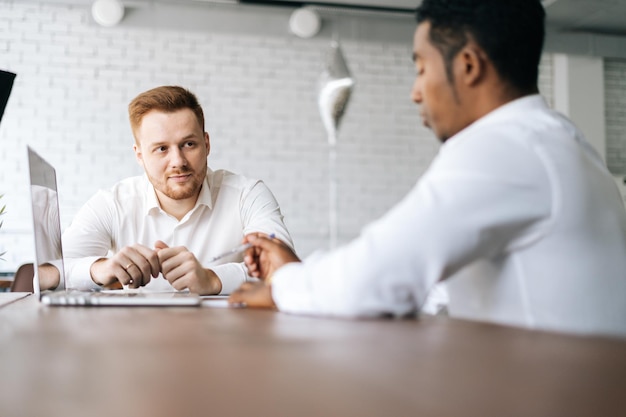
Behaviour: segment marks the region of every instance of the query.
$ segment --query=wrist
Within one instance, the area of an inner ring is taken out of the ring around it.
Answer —
[[[101,274],[102,269],[107,270],[106,266],[103,264],[109,259],[105,258],[99,258],[91,264],[89,270],[90,276],[93,282],[98,285],[102,286],[111,284],[116,280],[114,276],[107,276],[107,274]]]
[[[209,295],[216,295],[221,293],[222,289],[222,284],[221,280],[217,274],[212,270],[210,269],[206,269],[207,276],[209,285],[208,291]]]

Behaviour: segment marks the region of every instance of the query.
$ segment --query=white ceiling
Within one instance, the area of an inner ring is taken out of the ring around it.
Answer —
[[[546,9],[549,23],[554,28],[570,31],[577,31],[617,35],[626,36],[626,0],[559,0],[548,2]]]
[[[314,4],[335,5],[352,7],[384,9],[414,10],[419,2],[419,0],[318,0],[320,1],[315,0],[308,2],[300,0],[238,0],[242,3],[255,3],[278,4],[283,3],[289,5],[289,4],[299,6],[305,4]]]
[[[570,31],[582,31],[596,33],[626,35],[626,0],[542,0],[547,12],[547,19],[551,28]],[[340,6],[368,8],[386,10],[404,10],[411,14],[421,0],[315,0],[309,2],[298,0],[226,0],[247,3],[291,6],[296,7],[306,4],[322,4]],[[225,1],[223,0],[193,0],[197,1]]]
[[[626,0],[542,0],[546,9],[549,29],[571,32],[581,32],[612,35],[626,36]],[[127,6],[150,3],[165,3],[170,5],[199,4],[215,5],[220,3],[239,4],[242,8],[246,5],[258,5],[270,7],[297,8],[306,5],[324,5],[356,10],[360,9],[364,10],[377,11],[383,13],[391,11],[410,14],[422,0],[318,0],[307,1],[295,0],[120,0]],[[38,0],[44,2],[88,5],[95,0]]]

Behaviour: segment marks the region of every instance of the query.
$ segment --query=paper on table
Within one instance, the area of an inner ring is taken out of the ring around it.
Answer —
[[[201,304],[204,307],[222,308],[226,308],[230,307],[228,303],[228,296],[220,295],[214,296],[201,296],[202,299]]]

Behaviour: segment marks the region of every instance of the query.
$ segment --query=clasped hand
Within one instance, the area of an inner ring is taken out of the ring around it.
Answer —
[[[191,292],[201,294],[218,294],[221,290],[221,282],[215,273],[211,270],[203,268],[193,253],[183,246],[171,248],[161,241],[156,241],[154,249],[138,244],[124,247],[112,257],[100,259],[92,264],[90,272],[94,282],[101,285],[109,285],[118,280],[123,286],[130,288],[138,288],[146,285],[154,278],[158,277],[159,273],[177,290],[187,289]]]

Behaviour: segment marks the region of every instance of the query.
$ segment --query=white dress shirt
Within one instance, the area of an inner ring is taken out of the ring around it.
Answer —
[[[356,240],[331,252],[314,254],[302,263],[289,264],[277,271],[273,278],[272,293],[278,307],[286,312],[348,316],[403,315],[419,310],[435,282],[446,280],[450,299],[449,310],[451,316],[533,328],[582,333],[626,334],[626,216],[620,195],[602,160],[568,119],[549,109],[541,96],[528,96],[500,107],[446,141],[428,170],[406,197],[381,218],[365,228]]]
[[[252,232],[274,233],[277,238],[292,246],[292,240],[285,226],[278,204],[273,195],[263,182],[246,178],[223,170],[208,171],[195,206],[180,221],[164,212],[160,207],[154,188],[145,175],[125,179],[108,190],[100,190],[81,208],[63,235],[63,246],[69,287],[85,289],[99,287],[90,279],[90,267],[96,260],[116,252],[124,247],[138,243],[153,249],[156,240],[161,240],[171,247],[184,246],[193,253],[203,266],[214,271],[222,282],[222,294],[228,294],[248,279],[247,269],[242,262],[243,254],[229,256],[209,265],[208,260],[241,244],[243,236]],[[160,275],[148,284],[146,288],[172,288]]]

